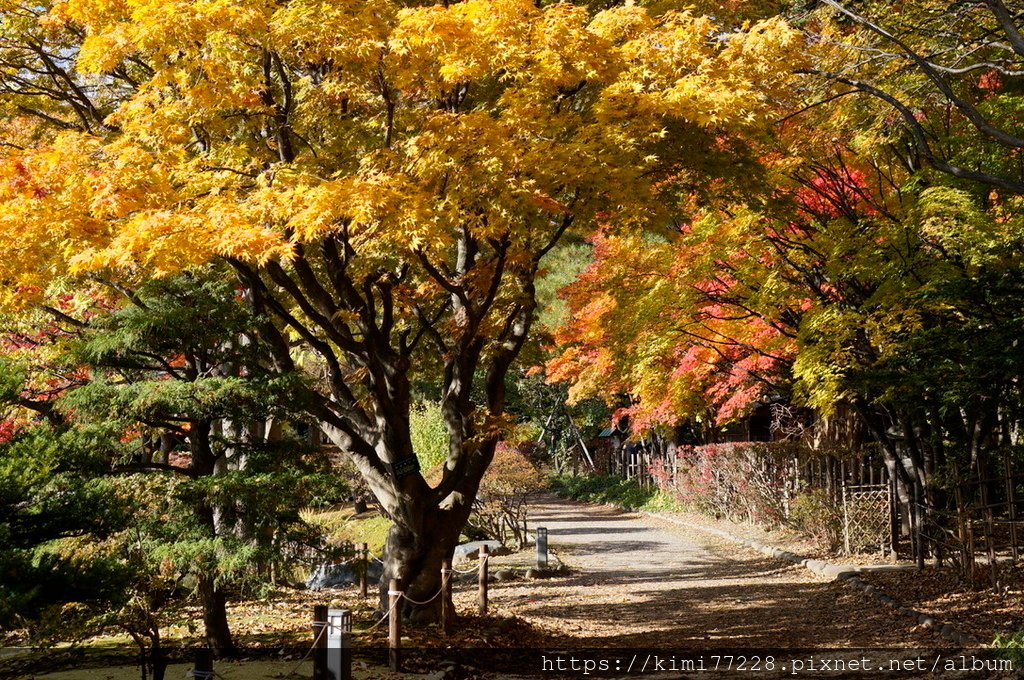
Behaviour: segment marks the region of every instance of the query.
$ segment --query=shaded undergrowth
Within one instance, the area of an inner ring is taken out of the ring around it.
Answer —
[[[682,510],[679,503],[669,495],[652,486],[644,486],[635,480],[628,480],[610,475],[580,475],[563,474],[551,476],[550,488],[562,497],[580,501],[611,504],[627,509],[638,509],[650,511]]]

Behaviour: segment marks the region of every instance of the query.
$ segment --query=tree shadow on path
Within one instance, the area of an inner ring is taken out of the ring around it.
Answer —
[[[572,570],[571,576],[551,580],[495,584],[491,593],[494,601],[532,622],[579,642],[580,647],[653,647],[681,649],[796,647],[812,648],[942,646],[942,638],[929,631],[914,631],[912,622],[840,583],[818,580],[801,567],[767,557],[695,531],[675,530],[644,516],[609,507],[575,503],[548,496],[539,500],[531,510],[531,525],[547,527],[551,548]]]

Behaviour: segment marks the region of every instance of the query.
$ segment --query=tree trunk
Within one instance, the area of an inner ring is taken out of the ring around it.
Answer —
[[[163,650],[158,641],[151,649],[150,656],[150,662],[152,670],[152,676],[153,680],[165,680],[165,674],[168,662]]]
[[[198,590],[203,611],[203,619],[208,645],[216,658],[233,655],[235,651],[226,615],[226,594],[221,588],[216,586],[214,574],[207,571],[198,575]],[[215,455],[211,445],[210,435],[214,428],[214,422],[207,420],[196,422],[190,435],[190,449],[192,454],[191,469],[199,477],[216,475],[218,463],[222,461],[222,457]],[[218,510],[201,500],[196,507],[197,516],[206,529],[210,538],[218,535]]]
[[[215,658],[222,658],[233,655],[236,650],[233,643],[226,612],[226,595],[223,590],[215,585],[213,576],[205,574],[199,577],[199,591],[202,604],[204,625],[207,643]]]
[[[451,559],[465,521],[469,513],[463,509],[442,509],[437,507],[423,511],[421,524],[415,530],[398,523],[393,524],[389,532],[384,558],[384,568],[380,583],[380,606],[382,612],[386,612],[390,579],[395,578],[401,579],[403,590],[407,597],[401,603],[401,615],[403,619],[415,624],[440,622],[441,608],[441,599],[437,596],[441,589],[441,567],[443,561]]]

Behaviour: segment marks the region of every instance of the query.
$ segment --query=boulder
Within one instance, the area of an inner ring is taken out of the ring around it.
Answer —
[[[486,545],[491,555],[507,555],[511,552],[498,541],[492,540],[484,540],[482,541],[473,541],[458,545],[455,549],[453,557],[453,564],[457,564],[468,559],[475,559],[481,546]]]
[[[312,590],[320,590],[326,588],[332,588],[359,584],[359,576],[355,563],[335,564],[325,564],[318,565],[306,582],[306,588]],[[371,560],[368,565],[367,578],[370,583],[376,583],[383,572],[383,564],[378,560]]]

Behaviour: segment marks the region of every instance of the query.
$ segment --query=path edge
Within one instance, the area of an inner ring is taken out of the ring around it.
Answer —
[[[858,590],[902,615],[912,619],[927,629],[934,629],[947,639],[962,647],[981,647],[981,643],[974,637],[961,632],[948,623],[942,623],[933,616],[916,610],[901,604],[881,590],[859,578],[858,574],[864,572],[865,568],[857,565],[837,564],[805,557],[780,548],[737,536],[729,532],[683,520],[670,514],[646,511],[638,511],[643,515],[713,535],[733,543],[739,544],[770,557],[788,562],[803,567],[821,578],[841,581],[849,587]]]

